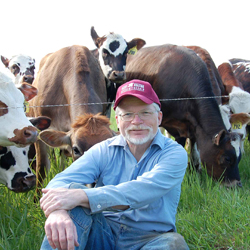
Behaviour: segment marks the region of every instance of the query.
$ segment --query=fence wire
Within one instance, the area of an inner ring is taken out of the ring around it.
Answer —
[[[76,106],[80,106],[99,105],[107,105],[115,103],[113,102],[106,102],[88,103],[83,103],[65,104],[46,105],[30,106],[27,101],[26,103],[25,101],[24,106],[20,107],[0,107],[0,109],[9,109],[7,108],[15,109],[19,108],[26,109],[26,110],[29,108],[50,107],[48,108],[57,107],[63,107]],[[228,94],[223,96],[219,96],[201,97],[195,97],[181,98],[177,98],[159,99],[161,101],[159,102],[175,101],[195,100],[210,99],[229,98]]]

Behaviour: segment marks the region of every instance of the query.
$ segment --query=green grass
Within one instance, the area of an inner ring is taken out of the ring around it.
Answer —
[[[200,174],[190,170],[187,171],[182,186],[182,192],[176,220],[177,230],[185,237],[190,249],[226,249],[231,250],[250,249],[250,159],[249,155],[250,151],[250,146],[247,141],[245,144],[245,152],[240,163],[240,170],[243,186],[243,188],[230,189],[223,187],[217,182],[211,180],[204,171]],[[39,249],[44,235],[44,226],[45,218],[38,204],[33,203],[34,190],[23,194],[17,194],[10,191],[1,184],[0,189],[1,208],[0,213],[0,250],[35,250]],[[59,164],[59,155],[57,150],[56,155],[51,157],[51,163],[52,167],[49,173],[44,185],[60,171]],[[68,165],[72,162],[70,158],[66,164]],[[112,116],[110,121],[114,122],[114,117]],[[112,129],[117,129],[114,125]]]

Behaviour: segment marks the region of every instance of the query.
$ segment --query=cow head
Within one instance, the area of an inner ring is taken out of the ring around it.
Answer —
[[[0,124],[1,128],[0,133],[0,146],[16,146],[23,147],[35,142],[37,138],[38,133],[36,128],[32,125],[26,116],[24,110],[24,103],[26,98],[26,101],[35,96],[37,92],[36,88],[29,84],[22,84],[18,90],[14,83],[12,77],[8,71],[6,72],[0,72]]]
[[[36,176],[33,174],[29,165],[28,153],[31,148],[28,146],[20,148],[13,146],[4,147],[0,146],[0,182],[8,187],[11,191],[18,192],[26,192],[34,188],[36,184]],[[41,116],[39,117],[30,119],[31,123],[39,129],[42,130],[48,128],[50,125],[51,119],[47,117]]]
[[[241,140],[241,136],[237,133],[230,133],[225,130],[222,130],[212,138],[212,143],[207,140],[205,142],[204,140],[200,141],[200,148],[206,148],[206,150],[200,150],[200,155],[202,163],[206,166],[207,171],[208,175],[213,176],[213,178],[217,180],[221,180],[225,186],[237,186],[235,185],[241,186],[239,171],[238,165],[240,161],[241,157],[240,144]]]
[[[30,84],[32,84],[34,80],[35,70],[35,59],[25,55],[20,54],[15,56],[14,56],[10,59],[9,59],[5,57],[1,56],[1,59],[4,65],[12,72],[15,77],[15,84],[20,84],[24,82],[26,82]]]
[[[109,128],[110,124],[109,119],[105,116],[98,114],[95,115],[91,114],[86,114],[82,116],[79,116],[77,120],[72,125],[72,129],[68,132],[58,131],[50,129],[42,131],[39,135],[41,140],[51,147],[58,147],[64,151],[65,155],[71,157],[75,160],[79,158],[86,151],[91,147],[97,143],[109,138],[115,135],[115,132]]]
[[[118,84],[124,83],[126,79],[125,71],[127,55],[129,50],[135,47],[137,51],[146,44],[144,40],[138,38],[134,39],[129,42],[126,41],[121,35],[113,33],[109,33],[108,35],[101,37],[98,36],[93,26],[91,29],[91,35],[94,42],[97,48],[99,53],[96,53],[97,56],[104,74],[107,79]]]

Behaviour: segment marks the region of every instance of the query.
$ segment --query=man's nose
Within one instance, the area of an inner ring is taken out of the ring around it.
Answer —
[[[143,123],[143,121],[139,116],[138,114],[135,114],[133,120],[131,122],[135,124],[142,123]]]

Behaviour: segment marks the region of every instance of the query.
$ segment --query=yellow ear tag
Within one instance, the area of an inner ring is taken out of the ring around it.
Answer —
[[[29,111],[29,103],[26,101],[24,101],[24,112],[28,113]]]
[[[240,122],[236,122],[238,123],[232,123],[232,129],[241,129],[242,127],[242,123]]]
[[[128,53],[128,54],[133,55],[135,55],[137,51],[138,51],[136,46],[135,46],[129,50]]]

